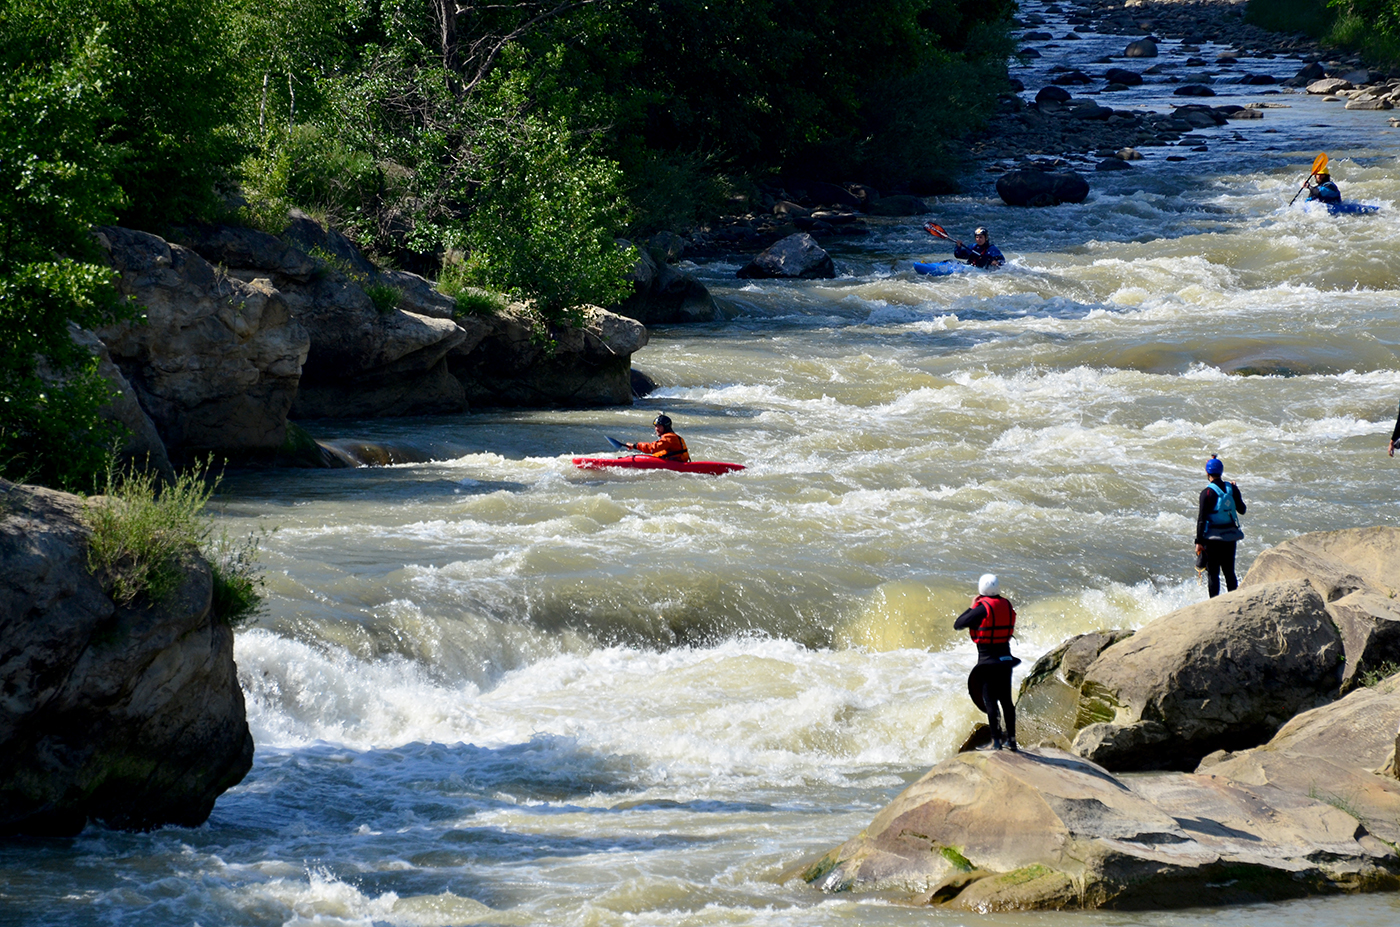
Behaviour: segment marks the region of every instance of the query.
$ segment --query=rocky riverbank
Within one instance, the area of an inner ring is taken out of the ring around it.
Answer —
[[[1367,528],[1302,536],[1261,554],[1237,591],[1168,614],[1135,633],[1110,632],[1075,638],[1042,659],[1024,682],[1017,704],[1023,752],[967,751],[939,764],[897,797],[862,833],[801,870],[802,877],[826,891],[882,891],[921,903],[970,910],[1175,907],[1279,900],[1308,894],[1400,890],[1400,585],[1400,528]]]
[[[251,767],[254,747],[233,659],[233,631],[211,613],[213,581],[209,565],[193,550],[188,552],[179,586],[157,604],[141,598],[125,606],[114,602],[102,579],[89,570],[83,500],[67,494],[0,481],[0,676],[4,681],[4,698],[0,702],[0,834],[74,835],[91,820],[126,829],[147,829],[169,824],[196,826],[208,818],[217,796],[240,781]]]
[[[243,227],[192,227],[179,230],[170,241],[142,232],[109,226],[96,234],[118,276],[118,291],[142,308],[145,318],[84,334],[119,398],[111,411],[131,431],[124,458],[164,470],[211,453],[236,465],[337,466],[353,461],[331,448],[317,445],[293,421],[326,418],[361,418],[449,413],[482,407],[630,405],[633,394],[631,356],[647,342],[646,321],[712,321],[721,311],[702,285],[677,269],[663,246],[640,252],[633,275],[634,295],[614,311],[585,306],[582,327],[553,326],[545,330],[524,305],[485,314],[468,314],[421,276],[374,267],[347,239],[296,213],[281,237]]]

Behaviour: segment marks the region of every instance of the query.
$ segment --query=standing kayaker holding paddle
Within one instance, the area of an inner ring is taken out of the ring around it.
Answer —
[[[669,461],[687,463],[690,459],[688,448],[684,440],[672,430],[672,419],[662,412],[655,417],[653,425],[659,440],[652,442],[626,443],[625,447]]]
[[[967,629],[978,650],[978,660],[968,677],[969,694],[978,708],[986,713],[992,736],[993,749],[1002,750],[1004,745],[1013,752],[1018,752],[1015,730],[1016,715],[1011,693],[1012,669],[1022,661],[1010,654],[1009,642],[1014,633],[1016,614],[1009,601],[1000,595],[998,577],[994,574],[984,574],[979,579],[977,596],[970,607],[955,619],[954,629]],[[998,716],[998,705],[1005,720],[1005,743]]]
[[[1237,515],[1245,513],[1247,509],[1237,484],[1223,480],[1223,463],[1213,454],[1205,464],[1208,486],[1200,492],[1196,524],[1195,551],[1198,557],[1204,554],[1207,577],[1208,597],[1219,596],[1220,574],[1224,573],[1227,591],[1234,591],[1237,587],[1235,568],[1236,544],[1244,537]]]

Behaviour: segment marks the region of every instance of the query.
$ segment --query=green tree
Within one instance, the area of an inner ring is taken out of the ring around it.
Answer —
[[[464,270],[468,281],[533,301],[547,320],[563,319],[568,311],[585,303],[612,305],[630,293],[625,277],[635,257],[617,246],[613,235],[625,220],[623,201],[618,192],[621,176],[615,164],[584,149],[561,121],[551,122],[532,116],[519,120],[507,116],[487,124],[476,142],[487,173],[479,183],[461,240],[468,255]]]
[[[556,61],[537,50],[536,91],[553,109],[578,112],[582,126],[606,126],[610,153],[628,168],[630,181],[644,181],[647,164],[692,159],[724,172],[798,171],[832,180],[857,175],[878,183],[907,181],[931,173],[946,174],[951,142],[989,116],[996,93],[1006,88],[1005,68],[1012,3],[1007,0],[892,0],[874,5],[831,0],[748,0],[724,4],[701,0],[618,0],[583,13],[591,21],[569,34]],[[560,106],[557,97],[582,102]],[[536,45],[553,37],[531,38]]]
[[[91,329],[120,314],[109,272],[90,233],[93,225],[109,221],[123,200],[113,178],[125,152],[109,138],[112,112],[106,96],[115,58],[100,25],[70,40],[65,54],[47,62],[33,63],[22,34],[0,27],[0,270],[0,475],[74,489],[88,489],[106,466],[114,431],[96,412],[109,397],[107,385],[96,373],[96,359],[71,339],[70,324]]]
[[[104,78],[102,93],[110,108],[97,124],[111,143],[122,146],[127,153],[112,169],[112,178],[125,195],[116,212],[120,223],[160,233],[169,225],[214,212],[219,206],[215,188],[229,181],[240,154],[233,127],[237,100],[246,95],[247,69],[235,54],[229,28],[230,7],[201,0],[8,0],[3,13],[6,45],[23,52],[28,63],[52,66],[68,60],[72,32],[102,27],[104,44],[113,52],[113,66]]]

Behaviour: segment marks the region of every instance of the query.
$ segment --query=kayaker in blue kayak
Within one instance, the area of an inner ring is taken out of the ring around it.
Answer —
[[[954,257],[976,267],[988,269],[1002,266],[1005,262],[1004,254],[990,242],[989,233],[985,227],[978,227],[974,234],[974,244],[970,249],[961,240],[955,241]]]
[[[625,447],[669,461],[684,463],[691,461],[686,442],[672,430],[672,419],[662,412],[657,415],[653,423],[658,439],[654,442],[627,443]]]
[[[1340,205],[1343,199],[1337,186],[1330,178],[1330,174],[1324,171],[1314,175],[1317,182],[1314,184],[1309,180],[1307,200],[1321,202],[1326,205]]]

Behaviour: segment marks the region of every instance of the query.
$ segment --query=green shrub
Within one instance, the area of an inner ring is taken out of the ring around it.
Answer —
[[[477,146],[491,172],[478,188],[463,242],[466,255],[462,274],[467,281],[533,303],[546,321],[577,323],[576,310],[584,304],[613,305],[630,294],[627,277],[635,255],[618,247],[614,235],[625,224],[626,210],[620,191],[621,174],[614,163],[589,152],[563,124],[529,116],[520,122],[503,116],[481,126]]]
[[[213,611],[215,619],[233,625],[254,615],[260,606],[263,581],[258,561],[259,537],[251,534],[243,540],[231,540],[226,531],[214,538],[211,518],[205,509],[221,479],[208,477],[209,461],[179,476],[173,485],[160,486],[156,474],[132,470],[119,475],[109,469],[103,498],[91,500],[85,515],[89,530],[88,568],[104,578],[114,601],[125,606],[143,597],[156,605],[166,600],[184,581],[187,557],[197,549],[210,561],[213,574]]]
[[[1382,65],[1394,65],[1400,62],[1400,0],[1329,0],[1329,6],[1338,11],[1337,18],[1326,38],[1329,42],[1360,51],[1369,61]]]
[[[444,260],[435,288],[440,292],[454,299],[456,304],[455,313],[456,317],[495,315],[508,307],[508,299],[502,294],[473,286],[466,280],[460,254],[450,253]]]
[[[240,540],[233,539],[223,530],[215,542],[206,545],[204,552],[212,567],[213,577],[212,610],[216,619],[234,628],[255,616],[262,605],[262,590],[265,584],[263,572],[258,560],[261,539],[253,533]]]

